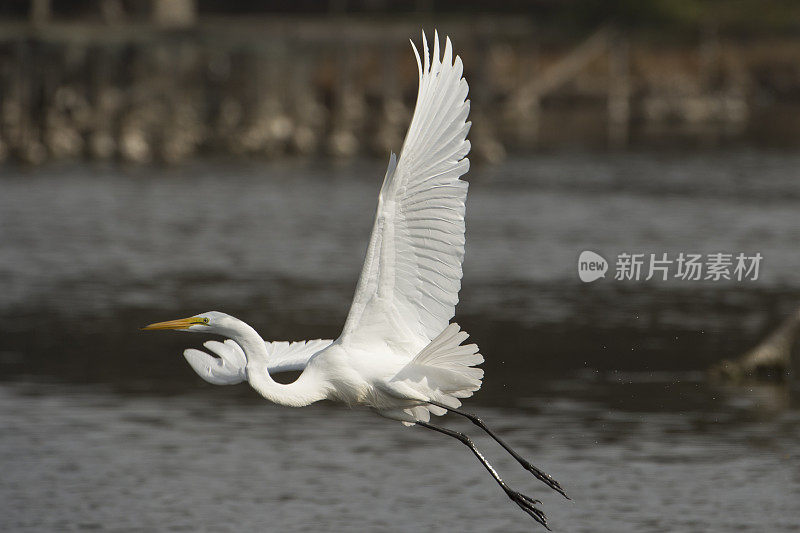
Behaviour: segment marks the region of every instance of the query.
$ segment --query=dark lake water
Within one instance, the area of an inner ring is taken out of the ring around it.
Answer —
[[[0,530],[221,531],[531,531],[538,527],[502,495],[468,450],[454,440],[329,403],[296,410],[269,405],[247,386],[213,387],[196,377],[180,355],[185,347],[201,345],[203,337],[139,332],[144,324],[218,309],[250,322],[268,339],[336,337],[344,321],[366,246],[384,165],[368,161],[340,167],[309,163],[247,165],[216,162],[177,169],[122,169],[76,166],[31,171],[4,169],[0,184]],[[567,488],[574,501],[566,501],[529,476],[497,446],[457,418],[440,421],[470,433],[512,486],[541,500],[555,530],[569,532],[800,531],[800,414],[797,384],[736,387],[706,380],[707,365],[745,352],[800,305],[800,154],[745,151],[702,154],[546,154],[472,170],[467,216],[467,254],[457,319],[486,355],[484,388],[466,404]],[[577,278],[577,257],[590,249],[613,261],[619,253],[761,253],[764,258],[756,281],[616,281],[612,275],[587,285]]]

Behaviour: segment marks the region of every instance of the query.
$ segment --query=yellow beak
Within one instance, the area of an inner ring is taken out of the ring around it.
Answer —
[[[177,330],[186,329],[193,325],[205,323],[203,318],[199,317],[191,317],[163,322],[154,323],[141,328],[143,330]]]

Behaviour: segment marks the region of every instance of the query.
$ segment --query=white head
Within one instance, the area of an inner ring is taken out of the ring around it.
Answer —
[[[240,320],[227,314],[216,311],[210,311],[201,314],[186,318],[150,324],[141,329],[148,330],[171,330],[215,334],[231,337],[242,331],[242,327],[247,325]]]

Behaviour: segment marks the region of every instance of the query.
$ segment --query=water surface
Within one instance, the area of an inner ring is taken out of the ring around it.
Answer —
[[[373,216],[382,165],[364,162],[332,168],[320,164],[240,165],[213,163],[174,170],[128,170],[75,166],[33,171],[5,170],[0,185],[0,458],[0,530],[218,531],[530,531],[537,526],[502,495],[465,447],[456,441],[327,403],[296,411],[267,404],[246,386],[213,387],[198,380],[179,355],[183,348],[201,344],[202,336],[141,333],[140,325],[214,309],[237,315],[274,340],[337,336],[354,289]],[[468,404],[567,488],[574,500],[569,503],[524,472],[502,450],[459,419],[444,419],[449,426],[470,432],[513,486],[540,499],[558,531],[795,531],[800,529],[799,414],[796,385],[723,386],[706,381],[704,370],[709,363],[742,353],[800,303],[800,157],[777,153],[727,152],[710,154],[548,154],[472,171],[463,288],[457,318],[487,356],[485,386]],[[578,281],[575,263],[584,248],[612,257],[621,252],[759,252],[765,257],[759,281],[740,283]]]

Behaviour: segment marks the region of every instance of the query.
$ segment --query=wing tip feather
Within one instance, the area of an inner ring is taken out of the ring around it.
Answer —
[[[419,52],[415,44],[412,39],[409,39],[415,56],[418,69],[418,74],[420,82],[421,82],[423,74],[421,60]]]
[[[430,70],[429,50],[427,40],[424,29],[422,31],[422,35],[424,54],[424,65],[423,74],[427,74]]]
[[[440,45],[439,40],[438,31],[439,30],[435,29],[434,38],[433,61],[433,66],[441,66],[440,57]]]

